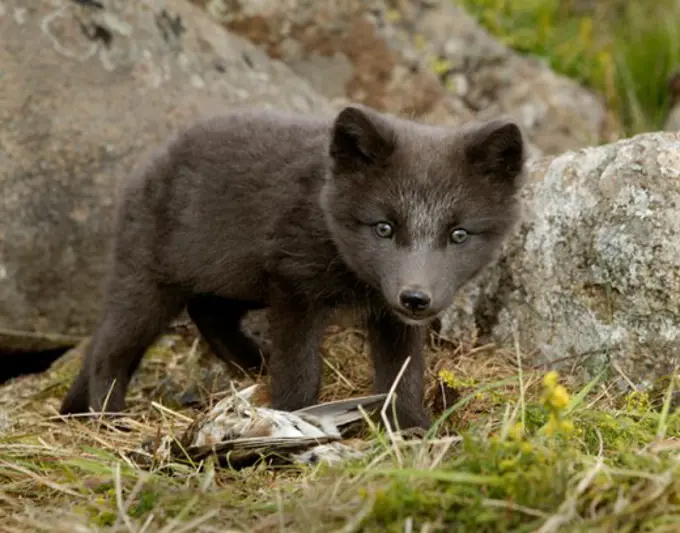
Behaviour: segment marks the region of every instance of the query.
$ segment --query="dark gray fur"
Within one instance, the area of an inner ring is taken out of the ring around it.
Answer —
[[[459,129],[423,125],[354,105],[333,116],[303,116],[264,110],[240,110],[202,121],[173,137],[138,168],[124,189],[101,321],[92,338],[82,369],[62,404],[62,414],[101,410],[108,393],[107,413],[124,410],[127,387],[146,350],[184,307],[216,355],[250,370],[261,366],[259,346],[241,330],[240,319],[250,310],[268,307],[273,350],[265,357],[271,377],[273,407],[291,411],[316,402],[323,372],[317,348],[331,310],[344,305],[362,311],[367,321],[377,392],[387,392],[408,355],[412,361],[395,392],[400,427],[427,427],[430,421],[423,406],[423,347],[427,324],[446,310],[458,289],[491,261],[518,217],[517,193],[523,172],[525,148],[519,128],[505,120],[469,124]],[[468,241],[456,244],[449,239],[453,228],[465,228],[470,234]],[[392,236],[378,236],[374,225],[384,220],[392,224]],[[408,302],[403,293],[415,294],[415,307]]]

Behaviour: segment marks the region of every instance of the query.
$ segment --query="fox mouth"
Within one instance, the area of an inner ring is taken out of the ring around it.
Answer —
[[[393,311],[399,319],[408,325],[413,326],[421,326],[426,325],[439,317],[441,313],[432,312],[425,314],[413,314],[407,313],[398,308],[394,308]]]

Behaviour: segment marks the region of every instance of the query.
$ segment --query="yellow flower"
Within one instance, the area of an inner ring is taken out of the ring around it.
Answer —
[[[443,369],[438,372],[438,376],[441,381],[449,387],[453,389],[465,387],[470,387],[475,386],[476,382],[473,378],[460,378],[456,376],[453,372],[447,369]]]
[[[452,372],[446,369],[441,369],[438,374],[439,378],[447,385],[451,388],[455,388],[456,384],[455,378]]]
[[[561,409],[567,406],[569,402],[570,397],[568,392],[565,387],[561,385],[557,385],[552,392],[549,402],[557,409]]]
[[[549,372],[544,376],[543,383],[546,388],[550,389],[554,389],[557,385],[557,383],[559,376],[557,372],[553,370]]]

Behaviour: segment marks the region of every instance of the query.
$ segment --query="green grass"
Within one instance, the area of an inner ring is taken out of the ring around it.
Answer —
[[[667,113],[669,100],[667,84],[670,74],[680,66],[680,0],[660,0],[653,2],[634,0],[600,0],[596,2],[581,0],[452,0],[462,5],[488,30],[509,46],[520,52],[541,57],[557,72],[572,78],[603,95],[610,108],[628,135],[661,129]]]
[[[200,465],[177,460],[147,468],[136,465],[130,452],[146,440],[181,432],[199,411],[186,409],[174,417],[170,411],[149,408],[149,400],[161,401],[150,388],[162,375],[172,383],[187,383],[197,378],[195,350],[188,343],[152,349],[130,394],[130,417],[125,419],[125,431],[107,425],[105,421],[58,421],[52,416],[63,392],[60,382],[76,369],[68,360],[43,376],[31,377],[7,385],[0,395],[0,409],[10,413],[11,425],[0,430],[0,521],[7,532],[195,532],[275,531],[298,532],[521,532],[581,532],[676,531],[680,524],[680,411],[670,403],[678,380],[670,380],[658,397],[644,393],[624,394],[604,376],[579,385],[575,378],[518,367],[519,356],[501,351],[461,351],[445,345],[430,352],[429,380],[458,389],[453,404],[432,410],[439,423],[426,439],[391,443],[384,433],[369,429],[363,437],[370,443],[365,459],[337,467],[298,468],[257,465],[238,471],[217,467],[212,459]],[[350,370],[366,373],[368,364],[361,349],[350,347],[349,335],[335,340],[346,347],[334,361],[328,379]],[[325,389],[335,390],[342,378]]]

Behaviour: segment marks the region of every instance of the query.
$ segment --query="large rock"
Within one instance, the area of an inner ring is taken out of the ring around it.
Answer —
[[[55,349],[89,333],[96,317],[117,186],[147,150],[177,127],[203,115],[236,105],[258,105],[307,111],[326,107],[326,101],[282,63],[273,60],[240,37],[229,34],[197,7],[183,0],[166,0],[161,3],[121,0],[81,2],[66,0],[0,0],[0,265],[0,353]]]
[[[408,60],[388,44],[381,30],[387,14],[384,0],[296,0],[289,2],[274,0],[190,0],[205,7],[214,19],[222,23],[231,31],[242,35],[258,45],[272,57],[283,60],[294,71],[305,78],[322,94],[334,101],[357,101],[378,109],[448,124],[458,124],[475,116],[463,103],[449,97],[435,74],[426,68],[415,58]]]
[[[361,101],[377,108],[442,124],[459,124],[475,117],[486,118],[506,114],[522,123],[530,141],[546,154],[557,154],[567,150],[597,144],[611,134],[605,107],[599,99],[575,82],[554,73],[540,61],[518,55],[493,38],[451,0],[296,0],[284,2],[277,0],[191,0],[204,6],[216,20],[258,44],[273,57],[281,59],[326,97]]]
[[[680,160],[680,133],[650,133],[595,148],[569,152],[553,159],[541,159],[530,164],[524,222],[507,245],[500,261],[460,295],[460,305],[451,310],[442,329],[454,338],[477,328],[482,336],[503,344],[513,343],[513,327],[518,330],[520,342],[535,363],[570,357],[569,366],[576,364],[592,374],[611,358],[631,380],[642,384],[671,372],[680,360]]]
[[[492,118],[499,115],[511,116],[521,124],[538,147],[547,155],[556,155],[565,151],[598,144],[602,140],[612,140],[618,133],[616,126],[610,119],[601,99],[571,79],[557,74],[537,58],[519,55],[493,37],[453,0],[394,0],[398,7],[399,15],[393,24],[411,36],[410,42],[415,45],[419,53],[435,59],[435,64],[442,81],[454,95],[474,111],[479,119]],[[412,55],[414,50],[400,38],[401,46]]]

